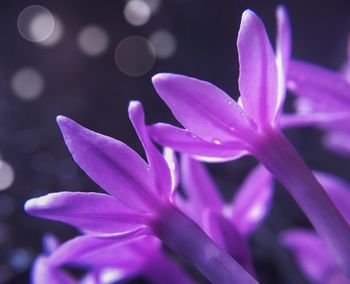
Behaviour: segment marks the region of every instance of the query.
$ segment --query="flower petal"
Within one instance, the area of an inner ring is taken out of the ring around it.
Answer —
[[[206,210],[206,211],[203,217],[204,229],[205,231],[215,243],[223,249],[227,251],[234,259],[246,269],[249,273],[254,274],[254,272],[250,250],[246,239],[240,234],[232,223],[222,215],[216,213],[211,210]]]
[[[315,232],[309,230],[303,229],[291,229],[281,234],[280,238],[283,245],[290,249],[294,256],[300,268],[309,279],[313,283],[324,283],[324,280],[328,278],[330,273],[336,268],[336,265],[332,259],[328,254],[324,244]]]
[[[195,214],[199,214],[199,219],[205,209],[210,209],[216,212],[221,212],[224,205],[224,202],[220,194],[220,190],[216,186],[210,176],[207,170],[203,164],[185,155],[181,155],[181,175],[183,187],[188,198],[189,205],[192,209]]]
[[[263,166],[259,165],[249,174],[235,195],[231,205],[233,210],[232,219],[238,231],[243,235],[249,235],[259,226],[268,213],[272,205],[273,190],[272,181],[272,176]]]
[[[246,146],[242,142],[238,141],[227,143],[216,144],[205,141],[187,130],[172,126],[172,125],[162,123],[159,123],[148,126],[148,130],[151,137],[158,143],[171,148],[177,151],[188,154],[197,159],[205,161],[209,160],[212,161],[225,161],[237,159],[248,152],[245,150]]]
[[[299,127],[306,127],[310,126],[332,128],[342,124],[348,123],[350,116],[348,113],[324,113],[326,112],[320,113],[315,112],[308,114],[290,114],[292,115],[286,114],[281,116],[280,125],[282,128]]]
[[[60,116],[56,119],[63,134],[67,146],[78,165],[100,186],[109,193],[131,208],[138,211],[148,211],[155,205],[151,204],[154,200],[152,193],[153,184],[152,173],[149,169],[149,167],[139,155],[122,142],[87,129],[68,118]]]
[[[160,97],[161,97],[172,111],[177,120],[186,128],[204,140],[211,142],[218,141],[225,142],[234,140],[240,137],[252,128],[249,122],[249,119],[235,101],[223,91],[210,83],[182,75],[172,74],[157,74],[152,79],[155,88]]]
[[[344,217],[350,225],[350,185],[344,181],[337,177],[325,173],[319,172],[315,173],[317,179],[321,184],[325,190],[340,212]]]
[[[75,226],[84,231],[102,233],[111,233],[124,232],[141,226],[145,221],[145,216],[136,213],[131,209],[123,205],[117,200],[109,195],[96,193],[70,192],[61,192],[57,193],[52,193],[38,198],[34,198],[26,202],[25,209],[28,213],[35,216],[63,222]]]
[[[31,283],[40,284],[48,284],[46,283],[55,284],[78,284],[78,281],[75,280],[59,268],[58,267],[54,267],[49,264],[48,258],[43,256],[39,256],[35,261],[33,265],[33,268],[31,274]]]
[[[129,117],[144,147],[151,170],[155,178],[155,184],[156,184],[155,188],[158,192],[157,191],[157,195],[162,197],[169,198],[171,191],[171,181],[170,170],[164,158],[160,152],[156,148],[151,140],[148,135],[145,123],[144,111],[141,103],[136,101],[131,101],[129,104]]]
[[[85,235],[77,237],[64,243],[50,256],[50,263],[55,266],[59,266],[68,264],[72,264],[82,266],[104,266],[117,265],[119,261],[124,263],[123,254],[114,254],[112,258],[106,256],[97,258],[97,255],[103,252],[108,252],[114,246],[122,246],[136,238],[149,233],[145,228],[140,228],[135,230],[121,234],[91,235]]]
[[[329,111],[339,111],[344,112],[348,111],[350,103],[350,84],[340,74],[317,65],[296,60],[292,60],[289,66],[287,87],[291,91],[297,95],[304,96],[312,100],[316,106],[320,104],[326,106]]]
[[[239,85],[243,105],[246,112],[255,122],[258,126],[263,127],[271,124],[279,111],[278,86],[277,71],[275,57],[273,50],[266,33],[264,25],[260,19],[250,10],[246,10],[242,16],[241,25],[237,42],[240,66]]]
[[[281,60],[282,67],[285,74],[287,73],[289,64],[291,57],[291,28],[288,13],[286,7],[282,5],[278,6],[276,11],[277,23],[277,30],[276,53],[276,57]]]
[[[277,101],[276,105],[277,113],[275,119],[278,119],[282,111],[286,93],[286,82],[285,84],[286,76],[288,71],[288,67],[291,56],[291,35],[289,19],[288,14],[286,9],[283,5],[279,5],[276,11],[277,23],[277,31],[276,54],[276,59],[278,79],[278,90]]]

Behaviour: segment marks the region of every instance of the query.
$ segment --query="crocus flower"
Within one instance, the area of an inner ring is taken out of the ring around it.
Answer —
[[[315,232],[309,229],[294,228],[283,232],[280,237],[282,243],[293,253],[300,268],[311,283],[320,284],[349,284],[350,280],[344,276],[337,266],[335,262],[329,254],[323,242]],[[350,224],[350,211],[349,207],[350,197],[350,186],[340,179],[330,175],[318,172],[317,177],[326,190],[330,197],[349,224]]]
[[[34,261],[31,273],[31,284],[47,284],[48,282],[54,284],[63,284],[61,283],[70,284],[78,284],[79,282],[73,278],[68,274],[60,268],[55,266],[50,263],[49,258],[50,254],[57,249],[59,245],[57,241],[53,236],[49,235],[45,235],[43,239],[44,253],[38,256]]]
[[[241,96],[237,104],[229,95],[217,87],[207,82],[181,75],[173,74],[159,74],[153,77],[153,83],[157,92],[172,111],[177,120],[183,125],[185,129],[179,128],[165,124],[157,124],[150,127],[149,131],[154,140],[161,144],[198,158],[209,160],[231,159],[246,153],[253,155],[281,182],[294,198],[319,233],[339,265],[350,277],[350,228],[332,203],[323,189],[294,148],[285,138],[279,129],[279,119],[284,99],[285,88],[284,75],[289,63],[290,51],[290,39],[287,20],[284,9],[280,8],[277,13],[278,23],[277,57],[274,53],[262,22],[252,11],[243,12],[240,30],[238,36],[238,50],[240,66],[239,87]]]
[[[250,250],[248,242],[248,237],[257,229],[268,213],[270,209],[273,195],[272,178],[268,171],[261,166],[257,166],[248,176],[236,193],[230,204],[225,202],[206,169],[202,163],[182,154],[181,165],[181,178],[185,192],[186,198],[178,193],[176,195],[176,203],[179,208],[199,224],[208,235],[220,246],[227,251],[248,271],[254,275],[255,274],[252,262]]]
[[[350,147],[347,141],[350,137],[350,128],[348,122],[350,118],[349,110],[350,106],[350,100],[348,95],[350,92],[350,38],[349,36],[347,48],[347,59],[339,71],[330,70],[316,64],[294,59],[286,59],[290,62],[287,72],[287,86],[290,91],[298,97],[295,103],[296,113],[285,115],[281,118],[281,127],[310,126],[314,126],[326,130],[323,141],[325,146],[341,154],[350,155]]]
[[[117,242],[131,240],[137,237],[153,234],[160,239],[177,253],[184,257],[197,267],[209,280],[215,283],[256,283],[255,279],[248,273],[227,253],[218,247],[196,224],[173,205],[172,197],[174,188],[169,168],[163,157],[151,141],[147,134],[142,106],[139,102],[132,102],[129,107],[129,116],[146,152],[148,164],[139,155],[122,142],[86,129],[68,118],[59,116],[57,120],[68,148],[77,164],[100,186],[109,194],[74,192],[67,192],[53,193],[43,197],[30,200],[25,204],[26,211],[33,215],[67,223],[77,227],[88,235],[82,237],[87,243],[83,248],[92,248],[104,246]]]
[[[350,37],[348,43],[348,59],[346,63],[340,71],[336,71],[330,70],[318,65],[298,60],[292,60],[288,71],[287,84],[290,91],[297,96],[296,105],[296,114],[289,115],[284,117],[282,123],[283,127],[308,126],[314,126],[326,130],[323,141],[325,146],[341,154],[350,155],[350,147],[348,141],[350,137],[350,129],[348,121],[350,120],[349,107],[350,109],[350,100],[349,96],[350,90]]]

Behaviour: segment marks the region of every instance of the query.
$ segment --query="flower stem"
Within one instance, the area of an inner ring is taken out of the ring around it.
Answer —
[[[257,143],[252,144],[251,152],[285,187],[296,201],[310,221],[325,243],[337,263],[346,275],[350,278],[350,227],[328,196],[320,184],[295,149],[282,134],[279,130],[272,129],[267,133],[263,133]]]
[[[159,237],[166,245],[179,255],[185,258],[197,268],[207,279],[213,283],[228,284],[254,284],[259,283],[246,271],[226,252],[217,246],[202,230],[198,225],[180,211],[169,203],[169,206],[164,207],[158,218],[152,225],[155,235]]]
[[[195,282],[181,267],[180,265],[173,260],[170,256],[167,256],[160,250],[153,253],[151,262],[147,263],[144,269],[144,273],[145,277],[155,284],[161,284],[165,283],[170,284],[179,284],[177,283],[186,284],[194,284]]]

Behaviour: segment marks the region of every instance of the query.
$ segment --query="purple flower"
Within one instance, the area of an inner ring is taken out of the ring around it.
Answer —
[[[237,103],[229,96],[217,87],[207,82],[181,75],[171,74],[159,74],[153,77],[153,84],[158,94],[162,98],[185,129],[179,128],[165,124],[157,124],[150,127],[149,131],[154,140],[161,144],[203,160],[226,160],[236,158],[247,153],[256,157],[287,189],[310,220],[324,241],[339,265],[350,275],[350,241],[350,228],[329,199],[323,189],[294,148],[285,138],[278,128],[280,115],[284,99],[285,91],[284,75],[289,65],[290,51],[290,37],[288,21],[285,10],[281,8],[277,11],[278,25],[277,55],[276,57],[267,36],[263,23],[253,12],[247,11],[243,13],[237,44],[240,64],[239,88],[241,95]]]
[[[340,71],[336,71],[330,70],[318,65],[295,59],[291,60],[288,69],[287,83],[288,89],[294,94],[298,96],[295,104],[296,114],[286,115],[282,118],[281,124],[283,127],[308,126],[312,125],[326,130],[323,141],[325,146],[341,154],[350,155],[350,146],[347,142],[350,137],[350,128],[348,122],[350,118],[349,110],[350,104],[350,98],[348,94],[350,93],[350,38],[349,36],[347,51],[347,61],[342,67]]]
[[[317,234],[311,230],[307,229],[295,228],[283,232],[280,237],[281,241],[293,254],[300,268],[308,279],[313,283],[338,284],[349,284],[350,280],[345,277],[339,269],[327,250],[324,244]],[[349,207],[350,197],[350,186],[340,179],[330,175],[322,173],[317,173],[317,177],[326,190],[329,196],[350,225],[350,211]]]
[[[203,164],[182,154],[181,165],[181,174],[183,186],[185,190],[186,198],[176,192],[176,203],[179,208],[199,224],[208,235],[221,247],[227,251],[248,271],[254,275],[255,274],[252,262],[248,241],[248,237],[256,230],[268,213],[272,204],[273,191],[271,175],[261,166],[257,166],[248,176],[236,193],[232,200],[228,205],[223,199]]]
[[[144,120],[142,105],[137,102],[131,102],[129,108],[129,116],[144,147],[148,161],[148,164],[135,152],[122,142],[86,129],[68,118],[59,116],[57,120],[68,148],[77,164],[102,188],[110,194],[71,192],[52,193],[42,197],[29,200],[25,205],[26,211],[30,214],[36,216],[64,222],[74,226],[87,234],[65,244],[71,249],[65,249],[62,256],[77,257],[89,250],[99,249],[119,242],[123,242],[143,236],[154,235],[160,239],[177,253],[186,258],[192,263],[211,281],[223,283],[257,283],[254,279],[232,258],[209,239],[200,228],[173,205],[172,197],[175,186],[167,163],[148,137]]]

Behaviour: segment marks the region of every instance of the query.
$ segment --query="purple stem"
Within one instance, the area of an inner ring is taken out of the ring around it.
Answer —
[[[213,283],[228,284],[254,284],[259,283],[245,270],[226,252],[217,246],[202,230],[199,226],[175,207],[170,204],[159,213],[159,218],[156,219],[152,225],[155,235],[159,237],[164,243],[179,255],[185,258],[197,268],[207,279]]]
[[[181,267],[181,266],[169,257],[162,252],[157,250],[152,256],[152,261],[148,263],[144,269],[143,275],[153,283],[156,284],[161,284],[165,283],[170,284],[179,284],[177,283],[186,284],[194,284],[195,282]]]
[[[282,133],[272,128],[269,132],[262,135],[252,145],[250,152],[282,183],[299,205],[325,243],[335,260],[346,275],[350,278],[350,226],[339,212],[312,173],[295,149],[283,135]]]

